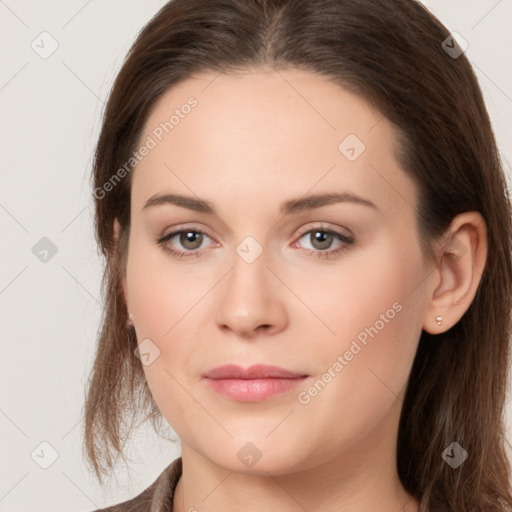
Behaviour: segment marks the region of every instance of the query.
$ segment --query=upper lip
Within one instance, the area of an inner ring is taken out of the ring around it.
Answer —
[[[229,364],[225,365],[219,366],[210,370],[203,375],[203,377],[216,380],[219,379],[252,379],[275,378],[288,378],[290,379],[303,377],[307,375],[290,371],[276,366],[260,364],[254,365],[244,369],[237,365]]]

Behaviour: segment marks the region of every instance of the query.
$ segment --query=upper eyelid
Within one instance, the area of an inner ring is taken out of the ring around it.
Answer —
[[[321,221],[320,225],[311,225],[309,224],[299,229],[299,234],[301,237],[305,234],[311,231],[317,230],[318,231],[325,231],[334,233],[339,234],[347,238],[351,238],[353,237],[352,233],[347,234],[340,232],[341,228],[328,225],[324,225]],[[351,231],[346,228],[342,228],[348,231]]]
[[[337,231],[343,229],[350,231],[346,228],[335,227],[326,222],[319,221],[319,224],[315,224],[314,222],[308,223],[304,226],[298,229],[301,235],[310,230],[318,229],[316,230]],[[168,231],[164,230],[161,236],[165,236],[169,234],[188,230],[200,232],[206,234],[212,238],[216,237],[212,236],[207,228],[199,227],[192,225],[185,225],[183,226],[173,227]]]
[[[205,234],[211,238],[214,239],[216,238],[212,236],[207,229],[201,228],[194,226],[190,226],[184,225],[186,226],[181,226],[170,228],[168,231],[166,230],[163,231],[159,238],[168,236],[172,234],[175,235],[182,232],[187,231],[192,231],[201,233]]]

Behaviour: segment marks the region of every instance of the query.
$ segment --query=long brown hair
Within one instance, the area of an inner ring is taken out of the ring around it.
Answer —
[[[134,328],[126,328],[127,310],[120,284],[125,267],[130,221],[131,168],[125,166],[138,146],[142,129],[155,102],[174,85],[201,72],[239,72],[262,65],[280,69],[295,67],[315,72],[368,100],[397,126],[402,150],[400,158],[403,169],[413,178],[419,190],[418,225],[424,258],[432,259],[432,243],[443,234],[457,214],[467,211],[480,211],[487,224],[489,256],[474,300],[457,325],[435,336],[423,331],[410,376],[399,425],[397,455],[398,472],[404,487],[421,501],[421,511],[502,511],[512,506],[509,482],[510,464],[506,456],[504,418],[510,350],[512,291],[512,212],[505,179],[491,125],[477,81],[466,55],[452,55],[441,45],[451,34],[429,11],[414,0],[175,0],[165,5],[139,33],[115,81],[106,106],[93,169],[96,239],[106,259],[102,290],[106,301],[94,364],[86,391],[84,451],[99,480],[112,469],[137,418],[151,420],[156,430],[161,417],[147,385],[140,360],[133,355],[137,344]],[[466,461],[454,471],[442,458],[443,451],[455,440],[470,454]],[[113,221],[119,218],[121,229],[119,240],[114,238]]]

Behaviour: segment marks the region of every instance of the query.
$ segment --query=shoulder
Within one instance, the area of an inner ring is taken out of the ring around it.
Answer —
[[[172,512],[172,501],[175,489],[182,472],[182,459],[179,457],[166,467],[153,483],[139,494],[133,498],[118,504],[104,508],[95,510],[94,512]]]

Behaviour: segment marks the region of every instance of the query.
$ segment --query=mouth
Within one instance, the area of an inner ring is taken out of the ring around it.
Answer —
[[[275,366],[263,365],[255,365],[245,369],[236,365],[224,365],[215,368],[204,374],[203,378],[208,386],[213,390],[236,401],[245,402],[259,402],[270,398],[276,395],[291,391],[310,376],[298,373]]]

